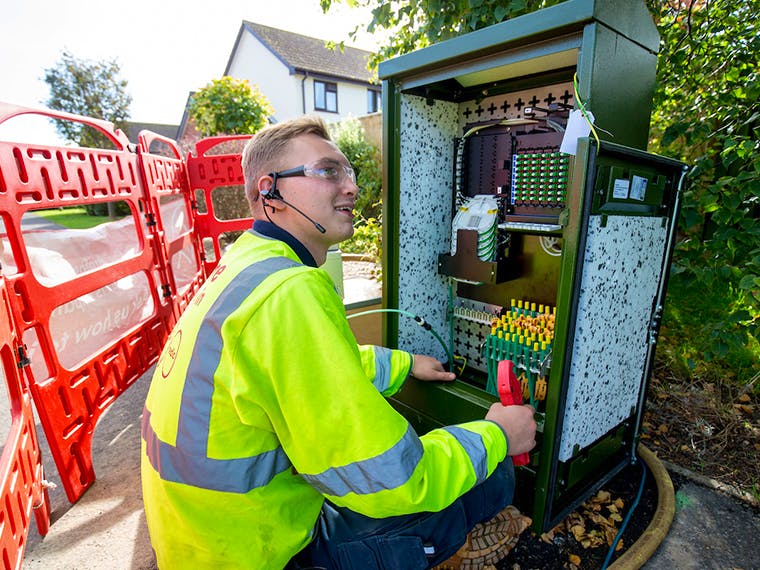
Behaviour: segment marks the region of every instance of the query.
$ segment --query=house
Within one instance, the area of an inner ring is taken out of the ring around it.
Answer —
[[[153,123],[138,122],[128,121],[126,124],[125,133],[131,142],[136,143],[141,130],[148,130],[170,139],[175,139],[178,132],[178,125],[173,125]]]
[[[371,52],[351,47],[333,50],[326,47],[324,39],[318,39],[248,21],[243,21],[223,75],[246,79],[268,98],[275,111],[273,120],[278,122],[306,114],[318,114],[330,123],[351,116],[357,117],[380,110],[381,88],[367,69],[367,60]]]

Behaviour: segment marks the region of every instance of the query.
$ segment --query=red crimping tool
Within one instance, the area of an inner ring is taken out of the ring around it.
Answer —
[[[516,376],[514,369],[514,363],[510,360],[502,360],[498,362],[497,377],[497,387],[502,406],[517,405],[521,405],[523,402],[521,385]],[[512,457],[514,466],[523,466],[529,463],[529,454],[526,452]]]

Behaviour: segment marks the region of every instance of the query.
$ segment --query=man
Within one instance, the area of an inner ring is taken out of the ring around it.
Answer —
[[[308,566],[359,568],[399,568],[423,568],[446,559],[456,551],[473,525],[495,514],[510,502],[513,488],[512,463],[504,458],[533,448],[535,428],[531,407],[494,405],[483,420],[419,436],[383,398],[397,391],[410,374],[419,380],[450,381],[455,377],[433,358],[380,347],[358,347],[346,320],[344,307],[327,273],[320,269],[329,247],[353,235],[353,209],[358,192],[353,171],[319,119],[304,118],[266,128],[248,143],[243,154],[246,193],[255,221],[252,230],[243,234],[227,252],[173,330],[157,366],[144,411],[142,469],[145,512],[159,568],[273,568]]]

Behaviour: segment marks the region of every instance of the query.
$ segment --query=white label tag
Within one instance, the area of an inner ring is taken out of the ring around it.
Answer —
[[[613,192],[613,198],[618,199],[627,199],[629,191],[629,180],[625,179],[615,179],[614,183]]]
[[[634,175],[631,182],[630,198],[635,200],[644,201],[646,194],[646,190],[648,182],[648,179],[643,177]]]
[[[590,126],[579,109],[571,111],[569,116],[566,128],[560,148],[560,152],[572,155],[575,155],[577,150],[577,139],[588,136],[591,130]],[[591,112],[587,112],[592,125],[594,121],[594,117]]]

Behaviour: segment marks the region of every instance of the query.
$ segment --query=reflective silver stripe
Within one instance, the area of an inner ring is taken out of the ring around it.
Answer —
[[[384,392],[390,386],[390,376],[392,351],[386,347],[374,346],[375,375],[372,381],[373,384],[380,393]]]
[[[392,447],[380,455],[344,466],[331,468],[321,473],[313,475],[301,473],[302,477],[321,493],[334,496],[343,496],[349,493],[361,494],[370,494],[399,487],[406,483],[412,475],[423,455],[423,445],[410,425],[403,437]]]
[[[190,485],[209,490],[238,493],[245,493],[255,488],[267,485],[275,476],[291,467],[291,461],[280,447],[251,457],[231,459],[216,459],[194,455],[160,440],[150,426],[150,412],[146,409],[144,413],[142,436],[146,443],[147,455],[153,467],[163,480]]]
[[[473,466],[477,479],[476,484],[483,482],[487,477],[488,473],[487,460],[487,456],[484,443],[480,434],[465,429],[458,426],[449,426],[442,428],[449,433],[460,443],[468,455]]]
[[[250,457],[230,459],[214,459],[207,457],[210,415],[214,388],[214,374],[220,362],[223,345],[221,330],[224,322],[242,303],[262,281],[277,271],[302,265],[285,257],[274,257],[252,264],[241,271],[224,289],[206,314],[196,336],[181,398],[176,446],[160,441],[150,426],[149,417],[144,418],[143,436],[147,444],[148,456],[153,466],[163,479],[214,490],[243,493],[267,484],[274,476],[290,467],[291,463],[281,448],[264,452]]]

